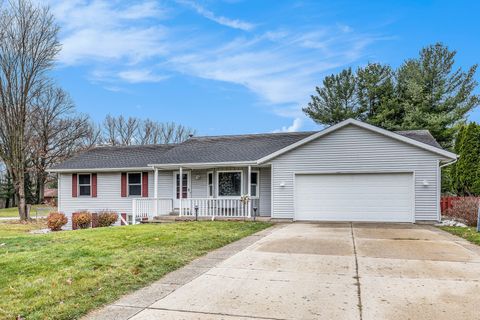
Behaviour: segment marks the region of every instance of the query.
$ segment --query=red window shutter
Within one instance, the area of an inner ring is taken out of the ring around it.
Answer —
[[[91,177],[92,177],[92,197],[97,197],[97,174],[95,173],[93,173]]]
[[[78,191],[77,189],[78,185],[77,174],[72,174],[72,197],[77,197],[78,195]]]
[[[127,177],[126,173],[121,173],[121,197],[127,197]]]
[[[148,197],[148,172],[143,172],[142,176],[142,197]]]

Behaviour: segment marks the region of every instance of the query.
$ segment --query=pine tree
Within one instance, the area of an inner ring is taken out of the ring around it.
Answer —
[[[395,91],[394,73],[391,67],[387,65],[383,65],[376,63],[370,63],[362,68],[358,68],[356,73],[357,81],[357,92],[359,108],[362,112],[362,118],[371,124],[389,129],[396,129],[400,127],[400,120],[403,116],[402,111],[398,107]]]
[[[362,111],[357,103],[356,88],[356,77],[352,72],[351,68],[342,71],[338,74],[325,77],[322,88],[316,87],[317,95],[311,96],[311,102],[302,110],[316,122],[320,124],[333,125],[346,119],[351,118],[362,118]]]
[[[480,195],[480,125],[475,123],[471,123],[460,131],[459,137],[457,139],[458,143],[455,147],[456,152],[460,156],[455,166],[454,173],[454,188],[457,192],[458,195],[466,196],[471,195]]]
[[[421,50],[418,58],[406,60],[397,70],[393,70],[390,66],[372,63],[363,68],[359,68],[354,75],[349,67],[338,74],[325,77],[322,88],[316,87],[317,95],[312,95],[310,104],[302,110],[316,122],[323,125],[332,125],[349,118],[355,118],[389,130],[401,130],[428,129],[441,145],[448,150],[452,147],[458,128],[465,123],[467,114],[480,104],[480,96],[474,93],[477,86],[475,76],[477,65],[473,65],[466,71],[454,67],[456,53],[440,43],[426,47]]]
[[[398,69],[397,74],[398,83],[397,88],[398,99],[405,114],[402,125],[402,129],[428,129],[442,146],[448,148],[452,147],[458,127],[465,122],[467,113],[479,104],[479,96],[473,93],[477,83],[474,76],[476,71],[477,65],[472,66],[466,71],[454,68],[456,51],[452,51],[442,44],[438,43],[421,49],[419,58],[408,60]]]

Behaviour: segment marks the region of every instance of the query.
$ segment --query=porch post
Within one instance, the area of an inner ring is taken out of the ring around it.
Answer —
[[[247,204],[247,211],[249,219],[251,216],[251,167],[249,164],[248,168],[247,181],[247,195],[249,200]]]
[[[183,167],[180,167],[179,170],[179,216],[182,216],[182,205],[183,187]],[[175,181],[174,183],[176,183]]]
[[[155,215],[158,216],[158,168],[155,167],[154,170],[154,205]]]

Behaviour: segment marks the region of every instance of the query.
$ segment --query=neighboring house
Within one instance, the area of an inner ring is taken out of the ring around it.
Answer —
[[[55,204],[58,196],[58,189],[46,188],[44,190],[44,203],[49,204]]]
[[[73,212],[81,210],[97,211],[107,209],[135,216],[137,219],[170,214],[216,217],[250,217],[254,214],[267,217],[298,220],[337,221],[384,221],[395,222],[438,221],[440,217],[439,199],[440,195],[440,166],[455,162],[456,155],[441,148],[429,132],[424,130],[393,132],[350,119],[318,132],[278,133],[227,136],[193,137],[180,144],[113,147],[99,147],[81,154],[51,169],[58,174],[59,186],[58,202],[59,210],[70,216]],[[241,201],[244,195],[249,195],[249,201]]]

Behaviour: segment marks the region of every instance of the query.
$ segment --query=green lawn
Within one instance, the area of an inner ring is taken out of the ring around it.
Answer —
[[[10,208],[0,209],[0,217],[19,217],[18,212],[18,208],[16,207],[12,207],[14,208]],[[35,210],[38,208],[51,208],[45,205],[33,205],[31,209],[31,217],[34,218],[36,213]],[[48,215],[49,211],[41,211],[43,212],[39,212],[39,214],[46,215]],[[56,209],[52,208],[52,211]]]
[[[439,227],[443,230],[453,234],[461,237],[477,245],[480,245],[480,233],[477,233],[476,228],[471,227],[467,228],[459,227]]]
[[[14,319],[18,314],[28,319],[74,319],[97,307],[115,300],[123,294],[139,288],[188,263],[201,255],[270,226],[270,224],[261,222],[217,222],[192,222],[165,224],[153,224],[59,232],[42,235],[33,235],[24,232],[40,226],[19,225],[15,232],[8,232],[8,223],[0,223],[0,319]]]

